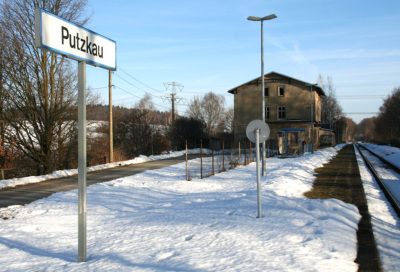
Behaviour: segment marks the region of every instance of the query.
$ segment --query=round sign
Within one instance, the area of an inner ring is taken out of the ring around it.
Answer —
[[[270,130],[268,125],[264,122],[261,120],[253,120],[247,125],[246,130],[246,135],[249,139],[251,142],[256,143],[256,135],[255,133],[258,128],[260,131],[259,138],[259,142],[261,143],[267,140],[270,134]]]

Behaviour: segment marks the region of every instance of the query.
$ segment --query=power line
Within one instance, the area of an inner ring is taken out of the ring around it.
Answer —
[[[222,93],[212,92],[218,95],[220,95],[228,97],[233,97],[232,94],[227,94],[229,93],[224,94],[226,93]],[[196,94],[198,95],[202,93],[197,92],[191,92],[185,91],[185,93],[192,94]]]
[[[375,99],[387,97],[383,95],[361,95],[359,96],[339,96],[338,99]]]
[[[115,87],[116,88],[135,97],[139,99],[142,99],[142,97],[140,97],[126,90],[121,88],[121,87],[114,85]],[[169,110],[169,108],[163,105],[160,105],[153,102],[153,104],[159,107],[164,108],[168,110]],[[117,99],[116,101],[123,100],[121,99]],[[125,98],[124,100],[126,100]]]
[[[138,87],[122,77],[120,75],[116,74],[115,75],[130,85],[138,89],[139,90],[148,94],[151,94],[147,92]]]
[[[162,100],[169,99],[173,104],[180,105],[186,105],[184,104],[179,104],[180,101],[184,101],[186,99],[179,97],[175,97],[176,91],[176,87],[178,87],[182,92],[183,86],[179,84],[174,82],[170,83],[164,83],[164,86],[165,84],[167,91],[168,89],[167,85],[173,87],[173,88],[171,96],[167,97],[158,96],[153,93],[148,92],[137,86],[129,81],[118,74],[114,73],[114,75],[118,77],[133,87],[149,95],[154,97],[164,99]],[[157,93],[162,92],[164,91],[159,91],[137,79],[131,75],[123,69],[121,67],[117,66],[118,70],[120,70],[134,80],[146,87],[156,92]],[[125,90],[120,87],[113,85],[120,90],[129,94],[137,98],[142,99],[142,98],[130,92]],[[163,108],[168,109],[166,106],[157,104],[153,102],[153,104],[159,107]],[[109,88],[108,87],[108,86],[106,87],[99,87],[95,89]],[[121,99],[116,100],[117,101]],[[91,88],[94,89],[96,88]],[[174,102],[176,101],[177,103]]]
[[[133,87],[151,96],[159,98],[163,98],[160,96],[158,96],[148,92],[140,88],[129,81],[120,76],[121,75],[116,74],[114,74],[118,77]]]
[[[160,92],[164,92],[162,91],[157,90],[150,86],[149,86],[146,84],[137,79],[128,73],[123,69],[121,67],[117,66],[119,70],[120,70],[133,79],[144,86],[152,90],[158,92],[156,93]]]
[[[133,96],[137,98],[142,99],[142,98],[130,92],[125,90],[118,86],[114,85],[115,87],[116,88]]]
[[[89,87],[86,88],[91,90],[102,89],[106,89],[107,88],[108,90],[109,86],[101,87],[99,87],[93,88],[89,86]]]
[[[367,115],[374,114],[379,114],[379,112],[344,112],[344,114],[353,115],[359,114],[360,115],[369,114]]]

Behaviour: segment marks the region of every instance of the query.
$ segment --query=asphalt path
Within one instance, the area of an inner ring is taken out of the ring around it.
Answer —
[[[9,188],[0,189],[0,208],[2,208],[14,205],[22,205],[30,203],[39,199],[45,198],[57,192],[73,190],[78,188],[78,175],[73,176],[49,180],[38,183],[30,184]],[[182,162],[185,162],[186,158],[185,156],[180,156],[180,157],[158,160],[132,165],[113,168],[97,171],[87,173],[87,186],[97,183],[100,183],[123,177],[129,176],[148,170],[158,169]],[[200,155],[188,155],[188,159],[198,158]]]

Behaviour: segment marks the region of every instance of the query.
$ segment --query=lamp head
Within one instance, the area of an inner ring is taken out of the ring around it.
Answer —
[[[250,21],[260,21],[269,20],[277,18],[278,17],[274,14],[272,14],[267,16],[260,18],[262,17],[249,16],[247,19]]]

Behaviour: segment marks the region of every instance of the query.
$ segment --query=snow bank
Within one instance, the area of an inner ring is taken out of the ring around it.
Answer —
[[[396,147],[387,146],[383,146],[374,144],[366,143],[361,144],[385,159],[391,163],[399,168],[400,168],[400,149]]]
[[[37,176],[33,176],[3,180],[0,180],[0,189],[9,187],[13,187],[32,183],[36,183],[48,180],[76,175],[78,174],[78,169],[68,169],[66,170],[59,170],[47,175]],[[176,152],[171,152],[160,155],[149,156],[145,156],[141,155],[135,159],[119,162],[105,164],[93,166],[87,168],[87,172],[102,170],[115,167],[136,164],[156,160],[164,159],[181,156],[185,155],[185,151],[174,151]],[[200,151],[194,150],[187,154],[199,154]]]
[[[400,219],[387,200],[373,176],[369,172],[358,150],[356,153],[361,177],[366,195],[369,211],[371,215],[371,222],[373,227],[373,231],[379,254],[383,270],[386,271],[399,271],[400,263],[400,250],[399,246],[400,238]],[[368,148],[379,154],[391,154],[393,155],[388,157],[395,157],[400,154],[399,150],[397,155],[392,154],[393,148],[389,147],[373,145],[373,149],[369,143]]]
[[[357,271],[358,266],[354,262],[357,251],[356,229],[360,216],[355,206],[334,199],[314,200],[303,198],[303,193],[311,188],[314,174],[313,169],[328,161],[337,152],[333,147],[301,157],[290,159],[267,159],[268,176],[262,178],[262,202],[263,218],[257,218],[256,167],[254,163],[201,180],[185,181],[185,163],[143,173],[88,187],[88,258],[86,263],[77,263],[77,191],[61,192],[23,207],[11,207],[0,210],[0,215],[7,216],[9,220],[0,220],[0,256],[1,270],[10,271],[212,271]]]

